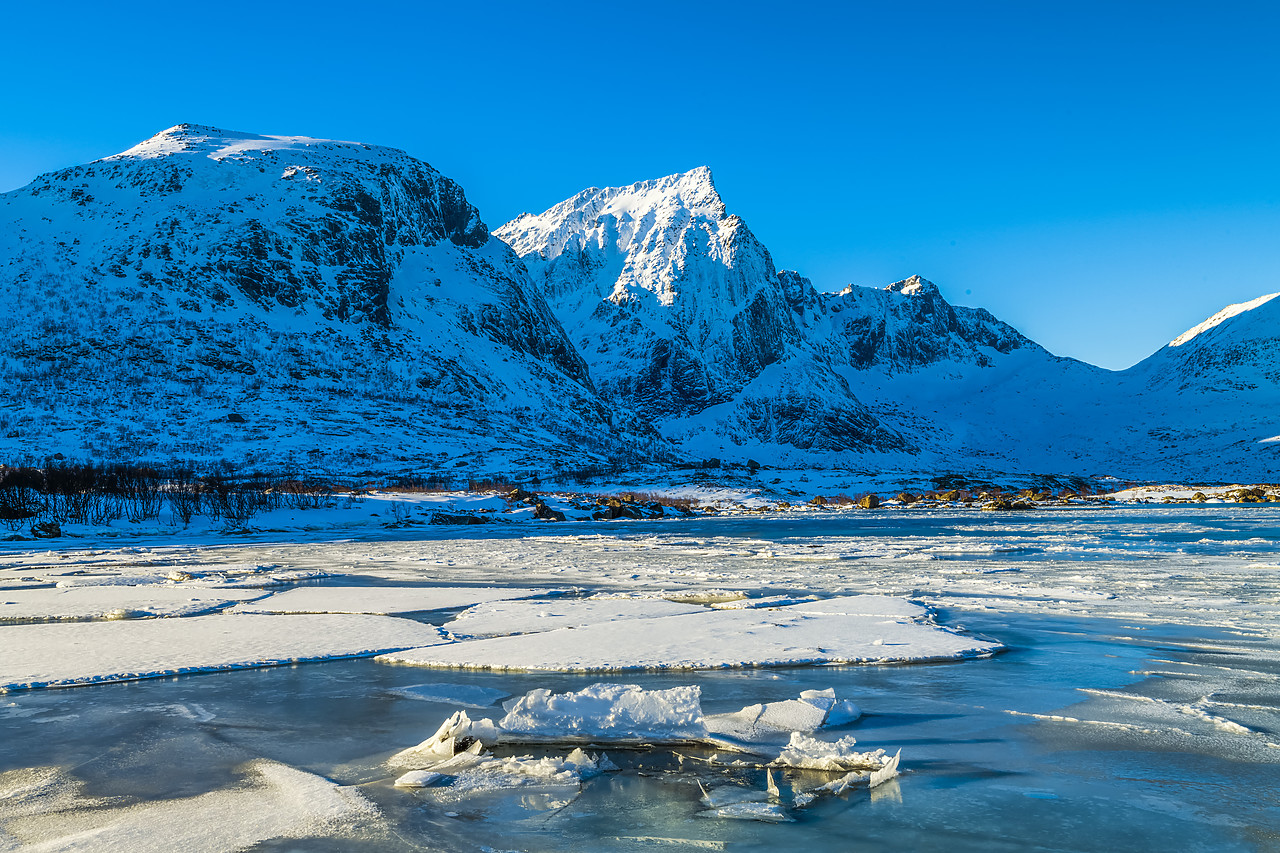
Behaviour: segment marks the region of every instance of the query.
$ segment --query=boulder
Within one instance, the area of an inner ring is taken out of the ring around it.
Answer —
[[[562,522],[566,520],[564,513],[550,508],[543,501],[537,501],[534,507],[534,518],[541,520],[555,522]]]
[[[874,509],[880,506],[880,501],[877,495],[873,493],[874,494],[868,494],[863,497],[857,502],[857,506],[864,509]]]
[[[453,514],[438,512],[433,514],[430,523],[441,525],[466,525],[483,524],[489,520],[482,517],[466,514]]]

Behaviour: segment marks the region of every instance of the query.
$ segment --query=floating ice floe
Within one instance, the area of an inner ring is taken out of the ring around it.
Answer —
[[[214,615],[172,619],[155,619],[70,623],[5,625],[0,654],[0,692],[16,689],[98,683],[204,671],[257,667],[330,658],[368,656],[392,649],[421,646],[433,642],[446,642],[438,628],[405,619],[364,615]]]
[[[390,693],[408,698],[424,701],[456,705],[480,709],[486,708],[511,695],[508,691],[475,685],[440,683],[428,683],[408,686],[392,689]]]
[[[485,789],[533,786],[577,786],[585,779],[617,768],[604,756],[589,755],[578,747],[562,757],[549,756],[535,757],[530,755],[499,757],[489,754],[485,745],[497,742],[501,733],[490,719],[471,720],[464,711],[458,711],[445,721],[434,735],[420,744],[393,755],[386,764],[394,768],[414,767],[393,782],[398,787],[421,788],[439,784],[455,793]]]
[[[780,793],[770,773],[766,776],[768,786],[763,790],[732,784],[717,786],[709,790],[703,789],[702,804],[707,807],[698,817],[740,820],[753,820],[778,823],[795,821],[780,802]]]
[[[507,704],[507,714],[498,722],[488,719],[473,720],[463,711],[456,711],[428,740],[393,755],[386,763],[401,772],[393,784],[406,788],[430,788],[456,793],[528,786],[575,786],[597,774],[617,769],[605,756],[590,756],[579,746],[566,755],[494,757],[487,749],[503,744],[616,744],[631,747],[705,744],[732,749],[736,757],[728,762],[715,757],[698,759],[709,768],[763,768],[766,782],[763,791],[732,783],[703,790],[704,817],[774,821],[791,821],[769,767],[803,769],[829,780],[819,785],[811,778],[809,790],[793,789],[792,806],[802,807],[823,794],[842,795],[859,786],[873,787],[897,774],[898,756],[888,756],[883,750],[859,751],[852,736],[828,743],[795,730],[781,750],[777,737],[790,719],[810,731],[832,720],[848,721],[856,717],[856,705],[836,698],[833,690],[807,691],[797,700],[752,705],[732,714],[703,716],[698,686],[648,690],[635,685],[598,683],[579,691],[557,694],[541,688]]]
[[[105,586],[77,586],[12,590],[0,591],[0,621],[39,621],[88,619],[137,618],[155,616],[174,617],[189,616],[205,613],[262,595],[260,591],[242,590],[221,590],[216,592],[167,586],[137,586],[109,585]]]
[[[800,601],[788,607],[789,611],[818,614],[875,616],[894,619],[920,620],[927,617],[929,609],[902,598],[875,594],[862,594],[864,595],[841,596],[825,599],[810,599]]]
[[[111,571],[75,569],[43,573],[47,580],[55,581],[59,587],[73,587],[140,586],[164,584],[174,584],[192,588],[230,589],[266,587],[329,576],[328,572],[317,570],[291,569],[272,564],[239,563],[220,565],[203,564],[160,567],[151,574],[124,573],[120,571]]]
[[[254,602],[238,605],[233,611],[243,613],[356,613],[381,615],[460,608],[488,601],[521,598],[544,594],[549,590],[493,587],[448,587],[324,586],[291,589]]]
[[[659,598],[588,598],[527,601],[508,601],[480,604],[464,612],[444,626],[452,635],[463,637],[488,637],[541,632],[561,628],[580,628],[596,624],[621,620],[658,617],[705,612],[705,608],[694,604],[679,603]]]
[[[760,608],[777,607],[802,604],[816,600],[816,596],[802,596],[775,595],[758,598],[739,598],[727,601],[715,601],[708,603],[711,608],[721,610],[758,609]]]
[[[497,670],[594,672],[638,670],[679,670],[837,663],[874,663],[932,661],[988,656],[1001,648],[1000,644],[961,635],[929,622],[922,609],[903,601],[897,608],[911,611],[908,616],[859,613],[858,597],[761,610],[704,610],[679,615],[611,621],[517,636],[470,640],[447,645],[387,654],[377,659],[384,662],[438,667]],[[881,612],[894,605],[881,601],[860,608]],[[837,612],[818,612],[824,606]]]
[[[823,727],[844,725],[854,721],[862,714],[857,705],[848,700],[837,700],[833,689],[803,691],[798,699],[750,705],[736,712],[704,716],[704,726],[709,732],[743,741],[757,741],[771,733],[788,732],[811,732]]]

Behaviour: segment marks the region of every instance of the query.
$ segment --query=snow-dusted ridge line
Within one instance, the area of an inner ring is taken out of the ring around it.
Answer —
[[[1279,292],[1264,295],[1249,301],[1228,305],[1201,323],[1183,333],[1169,342],[1168,347],[1180,347],[1200,335],[1243,313],[1253,310],[1280,296]]]

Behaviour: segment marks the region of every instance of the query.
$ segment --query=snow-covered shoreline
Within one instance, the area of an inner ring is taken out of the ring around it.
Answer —
[[[429,526],[436,530],[484,524],[498,526],[582,522],[596,524],[743,515],[782,519],[816,513],[971,510],[1009,511],[1102,509],[1112,510],[1159,505],[1224,505],[1263,506],[1280,503],[1280,485],[1266,483],[1217,485],[1171,484],[1089,489],[1083,495],[1069,488],[1024,487],[947,489],[921,487],[896,489],[849,488],[800,475],[804,478],[766,489],[735,484],[720,485],[684,484],[641,489],[613,483],[592,491],[554,490],[535,493],[518,488],[507,491],[403,491],[380,489],[337,492],[319,500],[316,508],[267,510],[238,523],[199,515],[183,525],[166,510],[144,521],[119,520],[99,525],[72,523],[54,524],[55,536],[38,518],[28,522],[8,522],[8,533],[0,536],[0,553],[34,546],[41,550],[62,548],[75,541],[146,539],[182,541],[237,540],[256,535],[337,533],[345,530],[356,536],[376,530],[404,530]],[[873,506],[860,506],[871,495]]]

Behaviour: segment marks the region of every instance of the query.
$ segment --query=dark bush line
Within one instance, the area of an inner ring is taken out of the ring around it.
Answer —
[[[304,509],[320,507],[336,488],[325,481],[292,475],[203,473],[190,468],[161,469],[144,465],[76,463],[58,461],[41,466],[0,466],[0,520],[12,529],[43,522],[101,525],[122,519],[138,522],[159,518],[167,510],[172,523],[187,525],[198,515],[239,525],[263,511],[285,508]]]

